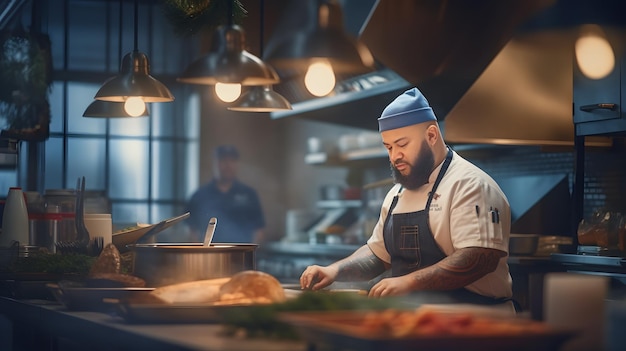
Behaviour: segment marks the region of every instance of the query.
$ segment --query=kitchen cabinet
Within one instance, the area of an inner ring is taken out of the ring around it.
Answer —
[[[574,239],[574,245],[578,244],[576,233],[578,224],[583,217],[583,205],[585,181],[585,154],[586,144],[591,145],[590,138],[609,138],[612,142],[614,138],[626,137],[626,61],[625,50],[620,49],[616,51],[616,66],[609,75],[601,79],[592,79],[585,76],[576,64],[574,64],[573,79],[573,120],[575,128],[575,160],[574,169],[575,177],[572,195],[572,224],[571,229]],[[622,40],[609,40],[613,43],[618,43]],[[613,45],[614,48],[620,48],[624,45]]]
[[[580,136],[626,134],[626,88],[626,57],[618,52],[616,60],[616,67],[607,77],[600,79],[591,79],[584,76],[576,64],[574,66],[573,95],[574,107],[573,116],[576,135]]]

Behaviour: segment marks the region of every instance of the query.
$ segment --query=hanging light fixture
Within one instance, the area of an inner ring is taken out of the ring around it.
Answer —
[[[311,94],[318,96],[325,96],[334,89],[336,73],[357,74],[364,73],[372,69],[374,60],[367,47],[346,33],[344,29],[341,7],[335,0],[318,0],[316,4],[314,25],[286,36],[269,47],[265,57],[274,67],[305,72],[305,85]]]
[[[235,103],[227,108],[229,110],[247,112],[269,112],[283,110],[291,110],[292,107],[288,100],[278,93],[274,91],[270,85],[266,85],[264,86],[254,86],[249,88],[247,92],[240,97]]]
[[[247,112],[268,112],[284,110],[291,110],[292,107],[288,100],[278,93],[273,90],[271,85],[264,85],[262,86],[252,86],[238,99],[234,103],[228,107],[229,110]],[[260,5],[260,28],[259,32],[260,50],[260,56],[263,57],[264,41],[264,0],[261,0]]]
[[[240,92],[241,86],[248,86],[269,85],[278,83],[280,79],[275,70],[260,59],[245,49],[245,33],[241,27],[232,23],[232,2],[228,1],[229,11],[228,25],[220,26],[215,30],[209,52],[204,56],[191,63],[177,80],[181,82],[193,84],[216,85],[216,94],[224,101],[234,101],[239,95],[232,99],[233,93]],[[229,92],[231,93],[229,98],[225,96]]]
[[[149,61],[147,55],[138,51],[138,0],[134,1],[134,50],[123,57],[119,74],[107,80],[95,95],[95,99],[99,100],[123,103],[125,111],[131,116],[140,116],[146,111],[146,102],[169,102],[174,100],[173,96],[166,86],[151,76],[149,72]]]
[[[120,102],[115,102],[98,100],[94,100],[86,109],[84,113],[83,112],[83,117],[104,118],[117,118],[140,117],[144,117],[149,116],[149,110],[147,106],[144,108],[142,113],[137,116],[132,115],[127,112],[124,107],[124,103]]]
[[[86,109],[83,114],[83,117],[106,118],[144,117],[149,115],[149,111],[147,107],[143,109],[143,112],[138,116],[130,115],[124,108],[124,103],[120,102],[116,102],[99,100],[94,100]],[[120,0],[119,7],[119,23],[118,46],[118,56],[121,57],[122,53],[122,39],[123,7],[123,0]]]

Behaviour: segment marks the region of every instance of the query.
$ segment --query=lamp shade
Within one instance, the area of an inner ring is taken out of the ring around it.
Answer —
[[[84,113],[83,112],[83,117],[104,118],[136,118],[126,112],[123,102],[117,102],[98,100],[94,100],[86,109]],[[136,117],[142,117],[149,116],[148,105],[145,109],[141,115]]]
[[[278,68],[304,70],[313,62],[320,60],[325,60],[330,63],[334,71],[338,73],[364,73],[371,70],[374,64],[374,59],[367,47],[348,34],[344,29],[341,7],[336,1],[323,0],[317,2],[314,25],[304,26],[300,29],[289,34],[283,34],[277,42],[270,41],[264,56],[268,62]]]
[[[109,79],[104,83],[95,96],[95,100],[100,100],[118,102],[123,102],[129,97],[141,97],[144,102],[169,102],[174,100],[173,96],[166,86],[154,78],[149,73],[149,61],[147,55],[136,50],[134,50],[124,56],[121,64],[120,73],[116,76]]]
[[[269,85],[278,83],[280,79],[275,70],[260,59],[244,49],[245,45],[245,35],[243,29],[237,25],[219,26],[214,33],[210,51],[204,56],[191,63],[177,80],[184,83],[213,85],[220,83],[234,83],[246,86]]]
[[[292,107],[288,100],[273,90],[271,86],[266,85],[264,86],[255,86],[251,87],[238,99],[230,106],[229,105],[228,110],[247,112],[269,112],[283,110],[291,110]]]

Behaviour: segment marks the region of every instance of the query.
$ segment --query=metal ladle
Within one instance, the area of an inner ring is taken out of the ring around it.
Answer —
[[[213,217],[209,220],[209,223],[206,231],[204,240],[203,245],[207,247],[210,246],[211,243],[214,235],[215,229],[217,222],[217,218]]]

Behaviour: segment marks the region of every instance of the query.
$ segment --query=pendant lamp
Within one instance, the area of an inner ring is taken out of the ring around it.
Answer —
[[[237,25],[218,26],[214,34],[211,48],[208,54],[193,62],[188,66],[178,79],[182,83],[213,85],[220,83],[240,84],[246,86],[274,84],[279,82],[279,77],[275,70],[260,59],[244,49],[245,43],[245,37],[243,29]]]
[[[274,41],[270,40],[270,44],[264,57],[267,61],[278,69],[293,70],[303,73],[309,73],[310,81],[305,83],[312,94],[318,96],[324,95],[333,90],[335,73],[352,74],[361,74],[373,70],[374,60],[366,46],[355,39],[344,30],[342,10],[336,0],[318,0],[308,3],[311,21],[310,25],[292,33],[280,33]],[[317,85],[317,89],[308,85],[310,84]],[[330,89],[324,86],[330,84]],[[323,77],[319,75],[323,72]]]
[[[138,51],[138,0],[135,0],[134,7],[134,50],[123,57],[119,74],[106,81],[96,94],[95,99],[100,100],[118,102],[125,102],[125,107],[128,112],[129,106],[133,102],[141,103],[152,102],[169,102],[174,100],[173,96],[166,86],[151,76],[149,72],[149,61],[147,55]]]
[[[99,100],[94,100],[86,109],[82,117],[107,118],[117,118],[140,117],[150,116],[147,106],[144,108],[142,113],[137,116],[130,115],[124,108],[124,103],[120,102],[116,102]],[[121,57],[122,51],[122,39],[123,7],[123,0],[120,0],[119,7],[119,23],[118,46],[118,56]]]
[[[274,91],[270,85],[266,85],[264,86],[256,86],[250,87],[246,93],[242,94],[242,96],[226,109],[230,110],[246,112],[268,112],[284,110],[291,110],[292,107],[288,100],[278,93]]]
[[[84,113],[83,112],[83,117],[104,118],[124,118],[141,117],[145,117],[149,116],[149,110],[147,106],[146,106],[141,114],[137,116],[130,115],[124,108],[124,103],[120,102],[105,101],[99,100],[94,100],[86,109]]]
[[[231,105],[227,109],[235,111],[250,112],[268,112],[286,110],[291,110],[292,107],[288,100],[278,93],[274,91],[271,85],[265,85],[261,86],[255,86],[249,87],[245,93]],[[261,0],[260,5],[260,28],[259,32],[260,50],[260,56],[263,56],[264,38],[264,0]]]
[[[214,32],[210,50],[206,55],[191,63],[179,77],[177,81],[193,84],[216,85],[217,83],[238,84],[245,86],[251,86],[275,84],[279,82],[279,77],[275,70],[260,59],[245,49],[245,34],[243,29],[238,25],[232,23],[232,2],[229,0],[229,13],[228,24],[220,26]]]

